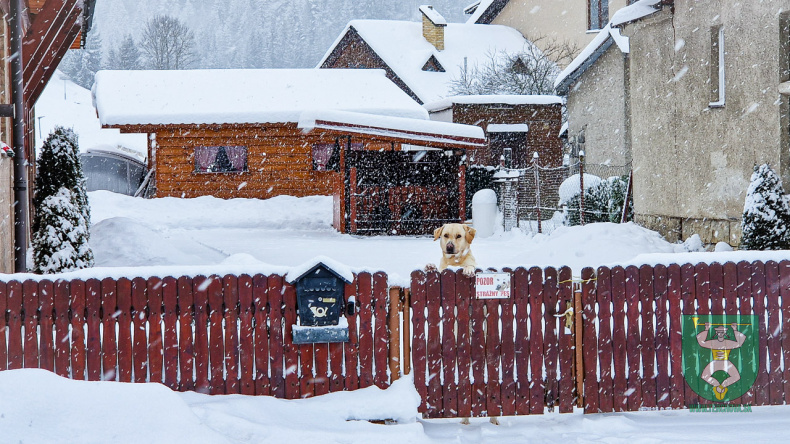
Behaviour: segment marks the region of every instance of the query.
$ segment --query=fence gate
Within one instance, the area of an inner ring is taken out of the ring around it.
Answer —
[[[542,414],[545,407],[559,407],[560,412],[572,412],[574,403],[573,338],[570,330],[565,327],[564,318],[554,316],[565,311],[566,303],[573,300],[571,269],[535,268],[504,269],[511,274],[511,299],[476,300],[474,278],[465,277],[460,271],[427,272],[415,271],[411,277],[412,360],[415,385],[423,400],[419,411],[429,418]]]

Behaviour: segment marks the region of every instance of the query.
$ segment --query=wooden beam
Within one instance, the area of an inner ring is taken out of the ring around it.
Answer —
[[[58,35],[71,28],[71,22],[78,19],[82,9],[77,0],[47,0],[46,7],[35,19],[31,27],[24,35],[22,53],[25,78],[29,78],[31,71],[37,69],[36,64],[43,59],[52,46],[52,42],[56,40]]]
[[[48,82],[54,74],[59,61],[63,58],[71,43],[80,31],[81,27],[77,15],[70,20],[70,27],[66,32],[59,34],[46,54],[30,77],[25,78],[25,91],[24,95],[27,105],[32,108]]]

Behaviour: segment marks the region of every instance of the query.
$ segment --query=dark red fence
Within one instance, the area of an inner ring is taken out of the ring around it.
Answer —
[[[415,271],[412,275],[411,287],[413,375],[416,387],[423,400],[420,410],[426,417],[470,417],[533,414],[542,414],[545,407],[559,406],[560,412],[572,412],[574,399],[573,341],[570,331],[564,327],[564,318],[554,316],[565,311],[565,303],[573,298],[570,269],[518,268],[510,271],[512,286],[510,299],[479,300],[475,298],[474,279],[446,269],[443,273]]]
[[[346,289],[346,295],[356,295],[358,313],[348,316],[350,343],[295,345],[292,341],[292,328],[297,318],[295,289],[280,276],[227,276],[102,280],[0,282],[0,325],[0,369],[43,368],[72,379],[160,382],[175,390],[192,390],[215,394],[233,393],[267,395],[291,399],[376,385],[383,388],[389,385],[388,361],[390,338],[388,323],[389,298],[386,274],[360,273]]]
[[[682,362],[682,316],[696,314],[757,315],[759,320],[759,363],[756,382],[736,403],[758,405],[777,405],[790,402],[790,328],[784,328],[790,316],[790,261],[770,262],[712,264],[599,268],[596,273],[589,267],[582,272],[583,333],[584,403],[586,413],[676,408],[711,402],[698,397],[684,380]]]

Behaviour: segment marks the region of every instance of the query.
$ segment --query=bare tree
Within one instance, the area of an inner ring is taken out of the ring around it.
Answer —
[[[182,69],[189,69],[197,60],[194,35],[191,30],[176,18],[168,15],[159,15],[148,21],[143,32],[140,46],[147,59],[150,68],[159,70]]]
[[[530,94],[554,94],[554,81],[561,70],[559,65],[567,65],[579,51],[571,44],[542,37],[529,42],[519,53],[510,53],[503,51],[492,51],[488,53],[486,61],[481,65],[475,65],[471,67],[462,67],[460,77],[451,81],[450,93],[455,95]],[[543,49],[539,49],[538,41]]]

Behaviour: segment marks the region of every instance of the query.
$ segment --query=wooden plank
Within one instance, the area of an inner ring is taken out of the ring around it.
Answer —
[[[163,299],[164,311],[163,318],[164,324],[163,337],[164,369],[165,385],[173,390],[178,390],[178,373],[179,369],[178,358],[179,352],[178,348],[179,344],[178,337],[178,317],[177,313],[178,301],[178,283],[176,278],[168,276],[163,279]]]
[[[682,318],[681,273],[680,266],[676,264],[672,264],[667,269],[667,297],[669,308],[669,324],[668,328],[669,340],[669,350],[671,375],[670,380],[671,384],[670,393],[670,406],[674,409],[678,409],[684,406],[685,392],[684,388],[686,384],[683,376],[682,355]]]
[[[638,320],[640,316],[639,311],[639,268],[630,266],[625,269],[626,305],[627,322],[626,327],[626,349],[628,364],[628,377],[626,393],[627,401],[626,405],[628,411],[636,411],[642,406],[642,388],[640,371],[641,337]]]
[[[372,307],[373,299],[373,286],[371,274],[367,272],[359,273],[358,280],[358,291],[357,300],[359,312],[359,364],[360,372],[359,377],[360,388],[370,387],[374,384],[373,376],[374,372],[373,351],[374,344],[373,331],[373,311]]]
[[[78,380],[82,380],[86,379],[86,339],[85,335],[86,323],[86,314],[85,283],[80,280],[74,280],[70,282],[69,303],[71,310],[71,378]]]
[[[355,274],[353,283],[345,285],[345,297],[347,301],[352,297],[355,298],[355,311],[353,315],[347,314],[346,318],[349,325],[349,341],[343,345],[344,353],[344,385],[347,390],[354,390],[359,388],[359,375],[357,370],[359,363],[359,309],[357,303],[358,276]]]
[[[656,383],[655,354],[655,333],[653,315],[654,317],[654,302],[655,298],[653,285],[654,271],[651,265],[642,265],[639,270],[640,276],[640,282],[639,286],[641,306],[640,314],[642,331],[641,338],[642,376],[642,403],[640,407],[657,408]]]
[[[231,275],[227,275],[222,278],[223,286],[224,311],[223,315],[224,319],[224,338],[225,342],[224,353],[225,379],[225,394],[240,394],[239,366],[239,341],[238,330],[239,302],[238,277]]]
[[[389,294],[387,282],[387,275],[382,272],[378,272],[373,275],[373,288],[374,292],[373,307],[373,314],[375,319],[374,338],[373,348],[375,368],[374,379],[374,384],[383,389],[389,386],[388,366],[389,354],[389,331],[387,319],[387,314],[389,307]]]
[[[410,294],[412,333],[411,343],[413,368],[412,373],[414,377],[415,388],[420,396],[421,402],[418,411],[423,414],[427,413],[427,349],[426,340],[427,336],[426,327],[426,317],[425,313],[427,296],[426,289],[427,277],[425,273],[419,270],[416,270],[411,273],[410,286]],[[347,372],[349,368],[347,364],[346,368]]]
[[[225,340],[222,323],[224,314],[223,299],[223,285],[222,278],[215,275],[208,277],[211,281],[208,286],[208,301],[209,349],[209,372],[210,394],[226,394],[224,359],[225,354],[224,347],[224,340]]]
[[[757,378],[750,391],[755,392],[754,405],[769,405],[769,376],[767,366],[767,362],[769,355],[768,350],[766,326],[767,318],[765,303],[765,298],[767,294],[765,265],[761,262],[754,262],[752,265],[752,292],[753,314],[757,315],[759,320],[759,354]]]
[[[38,323],[39,349],[39,368],[54,372],[54,343],[53,339],[54,329],[54,320],[53,316],[54,308],[54,290],[52,281],[46,279],[38,282],[39,304],[39,319]]]
[[[783,371],[783,382],[784,404],[790,404],[790,365],[786,365],[790,362],[790,327],[785,326],[790,318],[790,261],[784,260],[779,263],[780,294],[781,296],[781,313],[783,321],[781,334],[782,354],[783,363],[785,363]]]
[[[597,325],[599,321],[596,311],[597,304],[595,287],[596,283],[594,269],[587,267],[582,270],[581,279],[583,314],[584,323],[583,328],[583,346],[584,390],[584,413],[600,413],[599,394],[600,396],[598,369],[598,354]]]
[[[613,410],[618,412],[627,411],[629,395],[627,395],[629,370],[627,366],[627,327],[625,314],[627,305],[626,292],[626,273],[624,268],[618,266],[610,270],[610,282],[612,306],[612,351],[613,375],[612,400]]]
[[[118,380],[121,382],[132,382],[132,371],[133,367],[132,360],[132,297],[131,290],[132,282],[126,278],[121,278],[116,281],[117,307],[117,314],[116,318],[118,335]]]
[[[329,359],[329,391],[332,392],[345,391],[343,370],[344,360],[343,351],[344,347],[344,343],[330,343],[328,347]]]
[[[560,307],[560,289],[558,283],[558,271],[552,267],[544,269],[544,346],[546,377],[546,404],[552,413],[558,401],[559,388],[558,373],[559,356],[558,343],[558,322],[564,322],[564,319],[559,319],[555,316],[565,310]]]
[[[426,339],[427,343],[427,368],[428,372],[427,381],[427,408],[426,417],[431,418],[441,417],[443,410],[442,394],[441,340],[440,336],[441,322],[441,294],[440,275],[436,272],[428,272],[426,284],[426,299],[427,313],[428,322]]]
[[[779,264],[774,261],[768,261],[765,265],[766,285],[767,295],[766,300],[767,326],[766,337],[768,349],[768,376],[769,374],[768,402],[772,405],[781,405],[784,398],[784,385],[782,381],[781,356],[781,329],[782,327],[780,317],[780,293]]]
[[[194,320],[195,330],[194,348],[195,362],[195,390],[200,393],[208,394],[210,391],[210,382],[209,378],[210,370],[210,362],[208,332],[208,288],[211,282],[207,277],[200,275],[193,278],[192,283],[195,308]]]
[[[149,315],[148,351],[149,371],[149,382],[164,383],[163,372],[163,344],[162,321],[163,299],[163,282],[161,278],[157,277],[150,277],[147,281],[147,288]]]
[[[270,321],[270,338],[269,345],[270,349],[271,389],[272,396],[285,399],[285,378],[284,355],[283,320],[284,319],[283,302],[283,281],[282,276],[272,275],[267,278],[268,286],[267,295],[269,299]]]
[[[283,283],[284,322],[284,352],[286,373],[285,376],[285,395],[287,399],[295,399],[299,397],[299,378],[297,373],[298,369],[298,353],[296,348],[292,341],[293,337],[292,328],[297,319],[297,315],[296,311],[297,305],[296,295],[294,287],[286,282]]]
[[[606,413],[614,411],[614,385],[612,376],[613,356],[612,321],[612,295],[611,270],[607,267],[599,267],[597,270],[596,293],[599,310],[598,317],[598,345],[597,343],[599,366],[599,410]]]
[[[575,378],[573,368],[573,355],[575,346],[571,328],[567,328],[565,322],[565,318],[561,318],[559,345],[560,381],[559,388],[559,413],[573,413],[574,398]],[[559,289],[559,300],[562,304],[560,308],[564,312],[569,306],[573,307],[572,270],[568,267],[563,267],[559,269],[558,283]],[[517,334],[517,338],[521,339],[523,336]],[[517,314],[519,309],[517,304]]]
[[[0,371],[8,370],[8,359],[7,334],[10,327],[9,326],[7,321],[8,311],[8,305],[7,301],[8,295],[7,286],[6,282],[0,281]]]
[[[738,313],[742,315],[752,315],[752,298],[753,294],[752,273],[752,269],[751,264],[745,261],[741,261],[736,264],[737,276],[737,284],[739,307]],[[751,389],[746,391],[740,400],[742,404],[755,404],[755,389],[753,385]]]
[[[117,307],[116,281],[110,278],[106,278],[101,281],[101,301],[102,315],[101,319],[102,331],[102,380],[118,381],[118,359],[116,329],[116,318],[118,314]]]
[[[666,265],[656,265],[653,270],[654,274],[654,286],[655,316],[656,322],[655,326],[656,384],[656,404],[659,409],[666,409],[670,407],[671,403],[671,391],[670,376],[671,374],[669,348],[670,350],[669,334],[668,289],[668,271]]]
[[[55,348],[55,373],[63,377],[71,378],[71,365],[70,361],[71,351],[71,341],[69,329],[69,309],[70,295],[69,282],[58,278],[54,285],[54,304]],[[3,300],[2,291],[0,288],[0,315],[3,319],[0,323],[0,330],[2,330],[5,319],[5,303]],[[0,370],[5,363],[4,351],[6,346],[4,338],[0,335]]]
[[[310,343],[311,344],[301,344],[296,346],[299,354],[300,371],[299,384],[299,397],[304,398],[313,397],[315,393],[314,385],[315,377],[313,369],[314,357],[314,344]]]
[[[270,318],[268,303],[269,301],[267,293],[268,287],[268,277],[257,273],[253,278],[253,286],[252,293],[254,308],[254,349],[255,357],[254,361],[256,370],[255,377],[255,395],[271,395],[271,388],[268,370],[269,370],[269,328],[267,323]]]
[[[685,264],[681,267],[680,274],[680,292],[683,306],[682,311],[682,316],[697,314],[698,310],[696,304],[696,282],[695,277],[696,275],[694,266],[690,264]],[[686,406],[700,403],[699,397],[684,380],[684,397]],[[694,357],[689,359],[695,359]]]
[[[530,395],[529,391],[530,385],[529,369],[530,343],[529,316],[528,309],[530,301],[529,293],[530,289],[529,271],[522,267],[518,267],[513,273],[513,294],[515,309],[515,335],[516,339],[514,347],[517,385],[516,392],[516,415],[527,415],[530,411]],[[478,315],[477,310],[473,312],[472,337],[479,338],[484,346],[482,320],[477,320],[482,313],[482,309]],[[484,349],[480,350],[480,357],[476,357],[474,353],[475,347],[472,354],[473,370],[475,369],[475,363],[482,359],[482,353]],[[475,376],[475,386],[477,386],[478,376],[483,377],[483,370],[481,365],[478,371],[474,371]],[[475,308],[482,306],[482,301],[474,301]],[[475,392],[482,388],[476,387]]]
[[[456,281],[458,277],[457,273],[447,269],[440,274],[441,284],[441,312],[440,316],[441,334],[441,351],[437,359],[441,359],[442,372],[436,379],[441,381],[440,389],[442,393],[441,399],[442,403],[438,417],[456,417],[458,413],[458,401],[456,376],[457,368],[457,344],[455,334],[455,309]]]
[[[501,322],[500,326],[501,330],[500,344],[501,342],[501,384],[500,393],[502,416],[512,416],[516,414],[516,399],[518,386],[515,373],[515,363],[516,359],[515,348],[515,343],[516,339],[515,332],[516,325],[515,318],[515,307],[512,298],[498,300]],[[512,281],[512,269],[506,268],[501,271],[511,274],[511,283]],[[462,270],[457,271],[459,277],[463,277]]]
[[[239,355],[240,377],[240,393],[246,395],[255,395],[255,383],[254,366],[255,362],[254,345],[254,336],[253,315],[254,311],[253,298],[253,280],[251,276],[247,275],[241,275],[238,279],[239,307]]]
[[[536,266],[529,269],[530,335],[529,334],[530,344],[530,414],[542,414],[544,407],[544,400],[545,384],[543,380],[543,354],[544,350],[543,345],[543,334],[542,307],[544,298],[543,287],[543,279],[542,270]],[[582,274],[584,277],[585,273],[583,270]]]
[[[182,391],[191,391],[195,390],[195,376],[194,378],[195,365],[193,328],[195,324],[194,315],[194,306],[193,283],[192,279],[186,276],[178,277],[178,297],[179,351],[179,385],[178,389]]]
[[[133,331],[132,336],[132,345],[134,382],[139,383],[146,382],[148,377],[147,326],[148,317],[147,308],[148,303],[147,294],[147,281],[141,277],[137,277],[132,280],[131,286],[132,312],[132,327]]]
[[[23,344],[24,346],[24,368],[39,368],[39,359],[38,336],[37,332],[38,322],[39,294],[38,282],[31,280],[26,280],[23,284],[23,323],[25,331]]]
[[[710,297],[711,314],[718,315],[723,314],[724,300],[723,268],[723,267],[720,263],[711,263],[708,270],[709,272],[710,287],[709,291]]]
[[[470,380],[471,374],[471,304],[474,293],[475,279],[466,276],[459,270],[456,281],[457,339],[457,349],[458,383],[458,417],[467,418],[472,417],[472,385]]]
[[[22,316],[23,306],[23,286],[21,282],[17,281],[9,281],[7,285],[8,331],[8,364],[7,368],[12,370],[23,368],[24,360],[24,353],[22,332],[23,330],[23,320]]]
[[[314,368],[315,376],[314,387],[315,395],[319,396],[330,392],[329,355],[329,344],[325,343],[314,344],[314,350],[315,364]]]

